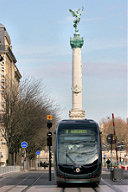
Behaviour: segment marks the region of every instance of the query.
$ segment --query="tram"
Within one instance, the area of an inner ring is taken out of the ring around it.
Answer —
[[[101,141],[100,132],[98,124],[94,121],[85,119],[86,120],[62,120],[58,125],[56,131],[55,157],[55,170],[57,185],[60,186],[67,183],[92,183],[96,185],[98,185],[100,181],[101,176],[102,162]]]

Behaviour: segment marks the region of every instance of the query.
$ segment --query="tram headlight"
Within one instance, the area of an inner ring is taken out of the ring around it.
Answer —
[[[76,172],[79,173],[81,171],[80,168],[76,168]]]

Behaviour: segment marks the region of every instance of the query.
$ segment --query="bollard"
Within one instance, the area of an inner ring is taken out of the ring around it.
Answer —
[[[115,168],[111,170],[111,172],[110,177],[112,181],[124,180],[123,179],[123,169],[119,168]]]

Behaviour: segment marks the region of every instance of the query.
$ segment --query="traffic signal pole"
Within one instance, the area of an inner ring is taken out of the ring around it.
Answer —
[[[51,181],[51,146],[49,146],[49,181]]]
[[[47,134],[47,145],[49,148],[49,181],[53,180],[51,178],[51,161],[52,155],[51,151],[52,141],[52,132],[49,131]],[[49,115],[47,117],[48,122],[47,120],[47,126],[49,130],[52,126],[52,121],[51,123],[52,117],[53,116]]]
[[[112,116],[113,126],[114,134],[115,144],[116,156],[117,164],[117,168],[119,166],[118,163],[118,156],[117,145],[117,141],[115,128],[114,115],[112,112]]]
[[[49,148],[49,181],[51,181],[51,161],[52,155],[51,151],[52,141],[52,132],[49,131],[47,134],[47,145]]]

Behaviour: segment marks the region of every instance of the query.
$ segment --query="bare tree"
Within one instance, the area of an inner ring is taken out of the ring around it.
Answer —
[[[122,143],[122,141],[123,141],[125,145],[125,148],[128,152],[128,125],[127,121],[124,120],[119,117],[118,117],[116,118],[115,119],[115,127],[117,139],[117,142]],[[113,128],[113,124],[112,119],[108,118],[105,118],[107,119],[102,120],[100,124],[100,127],[102,131],[102,143],[105,144],[107,143],[106,138],[108,134],[114,134]]]
[[[41,150],[46,144],[47,123],[46,116],[50,114],[54,115],[53,116],[53,124],[57,124],[56,123],[58,119],[58,113],[59,109],[57,105],[50,99],[46,96],[44,89],[44,85],[42,88],[42,85],[40,81],[36,81],[31,79],[25,79],[20,85],[19,89],[14,85],[10,87],[7,84],[4,92],[5,108],[5,110],[3,116],[3,134],[5,139],[6,139],[9,151],[11,158],[9,158],[9,164],[13,164],[14,160],[13,158],[15,153],[15,162],[16,164],[16,159],[17,155],[16,154],[19,153],[19,149],[21,148],[21,143],[22,141],[26,141],[28,142],[28,146],[27,151],[29,155],[27,156],[31,159],[35,157],[36,151],[37,150]]]

